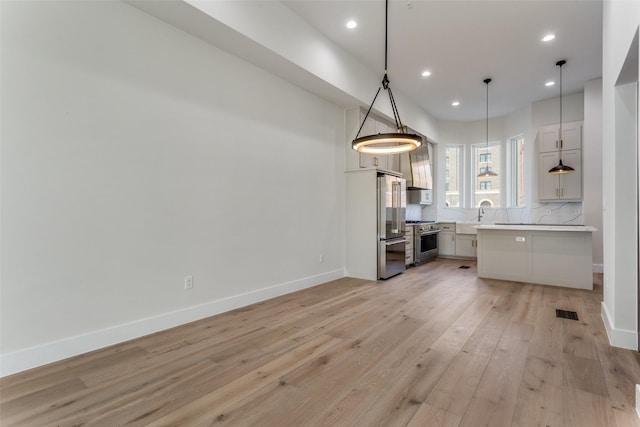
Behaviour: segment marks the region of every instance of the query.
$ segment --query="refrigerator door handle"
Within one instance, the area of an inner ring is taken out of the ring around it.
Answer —
[[[391,196],[392,210],[391,208],[392,213],[391,224],[392,228],[391,233],[399,233],[399,224],[398,205],[397,201],[398,197],[398,182],[394,181],[392,183],[392,198]]]
[[[385,246],[389,246],[401,243],[406,243],[408,239],[404,238],[398,238],[400,239],[395,239],[384,241]]]
[[[402,206],[402,188],[401,183],[400,181],[396,181],[396,207],[395,205],[396,213],[397,224],[396,227],[397,233],[398,233],[402,232],[401,227],[402,218],[401,220]]]

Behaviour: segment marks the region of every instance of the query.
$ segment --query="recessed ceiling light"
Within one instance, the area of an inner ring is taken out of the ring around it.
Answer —
[[[554,86],[555,85],[555,81],[549,81],[545,83],[545,86],[550,87],[550,86]]]
[[[460,105],[460,102],[458,101],[453,101],[451,105],[455,107]]]
[[[357,22],[353,20],[349,20],[346,24],[346,27],[349,29],[355,29],[357,26]]]
[[[427,70],[426,70],[421,73],[422,77],[427,77],[431,75],[431,72]]]
[[[555,34],[550,33],[550,34],[545,35],[541,40],[541,41],[546,42],[552,41],[556,37]]]

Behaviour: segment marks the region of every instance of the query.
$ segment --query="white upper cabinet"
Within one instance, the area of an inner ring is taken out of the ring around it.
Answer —
[[[540,153],[539,158],[539,200],[544,201],[578,201],[582,200],[582,179],[581,150],[563,150],[562,155],[563,164],[574,168],[575,172],[564,174],[549,174],[548,170],[558,165],[560,158],[560,152],[554,152]]]
[[[547,152],[563,150],[581,149],[582,143],[582,122],[569,122],[562,125],[562,139],[560,139],[560,126],[558,125],[547,126],[541,129],[540,134],[540,147],[539,152]]]
[[[581,201],[583,196],[582,177],[582,159],[581,155],[582,141],[582,122],[569,122],[562,125],[563,139],[559,139],[560,131],[559,125],[546,126],[539,131],[538,177],[538,197],[540,201]],[[566,174],[549,174],[548,170],[559,164],[560,158],[565,166],[571,166],[576,171]]]

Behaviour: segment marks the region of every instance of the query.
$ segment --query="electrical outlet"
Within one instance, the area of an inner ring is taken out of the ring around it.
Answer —
[[[551,215],[551,209],[546,209],[546,215]]]
[[[580,208],[576,208],[575,210],[575,214],[578,215],[582,214],[581,213],[581,209]]]
[[[324,263],[324,256],[325,255],[321,254],[319,256],[319,263]]]
[[[189,275],[184,277],[184,288],[185,290],[189,290],[193,288],[193,276]]]

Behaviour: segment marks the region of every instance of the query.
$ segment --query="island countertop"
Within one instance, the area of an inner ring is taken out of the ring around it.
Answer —
[[[480,224],[475,227],[480,230],[503,230],[526,231],[557,231],[580,232],[596,232],[598,229],[592,226],[580,225],[554,224]]]

